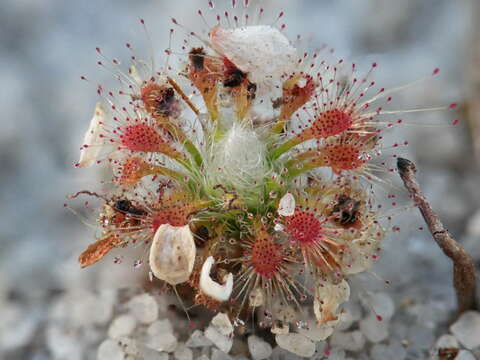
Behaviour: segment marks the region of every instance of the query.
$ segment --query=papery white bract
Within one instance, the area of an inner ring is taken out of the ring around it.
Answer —
[[[163,224],[158,229],[155,234],[150,251],[149,260],[151,269],[154,276],[172,285],[176,285],[188,281],[193,269],[196,253],[196,249],[193,237],[188,225],[180,227],[175,227],[168,224]]]
[[[292,193],[286,193],[281,199],[278,208],[278,214],[282,216],[293,216],[295,212],[295,199]]]
[[[210,276],[210,272],[214,263],[214,258],[210,255],[205,261],[201,269],[199,286],[201,291],[206,295],[212,298],[217,301],[223,302],[228,300],[232,292],[233,286],[233,276],[230,272],[224,280],[225,283],[222,285],[212,280]]]
[[[94,115],[91,120],[87,131],[85,134],[83,144],[81,148],[80,154],[80,158],[78,162],[77,166],[82,167],[93,165],[96,161],[102,150],[102,146],[99,145],[100,141],[100,135],[103,130],[102,124],[106,123],[107,116],[108,116],[104,107],[100,102],[95,106]]]

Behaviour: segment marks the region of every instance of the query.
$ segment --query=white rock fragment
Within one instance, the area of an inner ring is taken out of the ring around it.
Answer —
[[[295,212],[295,208],[296,204],[294,196],[290,193],[286,193],[280,200],[277,212],[278,212],[279,215],[290,217],[288,216],[293,216]]]
[[[223,313],[219,313],[212,319],[211,323],[220,333],[227,336],[233,333],[234,329],[232,324],[227,314]]]
[[[193,358],[193,353],[191,349],[189,348],[184,344],[179,344],[181,345],[178,345],[173,354],[175,359],[178,360],[192,360]]]
[[[334,323],[331,322],[323,324],[318,325],[315,321],[311,320],[312,321],[307,321],[307,327],[298,329],[298,332],[303,335],[316,342],[324,340],[331,336],[334,330],[334,326],[330,326]]]
[[[97,315],[101,315],[99,311],[97,311],[97,307],[99,304],[98,297],[94,294],[88,291],[78,290],[67,296],[66,300],[68,304],[69,308],[66,310],[69,312],[68,315],[74,327],[87,327],[97,323]]]
[[[79,343],[77,333],[73,331],[67,332],[66,329],[57,325],[47,327],[46,333],[46,341],[48,349],[54,359],[60,359],[79,360],[83,359],[83,351],[82,344]]]
[[[328,360],[346,360],[346,355],[345,350],[338,348],[333,348],[329,350]]]
[[[96,298],[97,303],[95,309],[91,309],[95,317],[94,323],[97,325],[105,325],[109,322],[112,317],[115,303],[117,299],[117,292],[113,290],[109,291],[110,290],[103,290]]]
[[[389,327],[389,323],[383,320],[379,321],[374,314],[369,314],[368,316],[360,321],[359,326],[361,331],[366,337],[370,342],[376,343],[380,342],[384,340],[388,337],[389,333],[388,331]]]
[[[229,299],[233,289],[233,276],[230,272],[225,277],[223,285],[216,282],[210,277],[210,272],[212,267],[214,263],[214,258],[210,255],[205,261],[202,267],[200,275],[199,287],[204,294],[209,296],[218,301],[223,302]]]
[[[251,355],[254,360],[260,360],[269,358],[272,353],[272,349],[271,345],[263,340],[257,336],[253,335],[252,335],[250,336],[249,336],[247,341],[248,343],[248,347]]]
[[[148,358],[143,358],[143,360],[169,360],[170,357],[168,353],[163,352],[159,353],[157,352],[154,356],[152,353],[152,356]]]
[[[364,335],[360,331],[356,330],[351,332],[342,332],[338,331],[333,334],[330,340],[330,345],[337,347],[350,351],[360,351],[364,346],[366,341]]]
[[[203,331],[199,330],[195,330],[190,337],[186,343],[186,346],[193,348],[200,347],[207,347],[213,345],[211,341],[205,337]]]
[[[296,70],[297,60],[296,49],[292,46],[287,38],[277,29],[271,26],[265,25],[258,25],[254,26],[248,26],[231,29],[225,29],[218,26],[213,29],[210,33],[211,44],[214,50],[226,57],[237,67],[248,75],[249,80],[257,85],[259,95],[272,88],[281,76],[285,74],[291,74]]]
[[[389,321],[394,314],[395,310],[395,305],[393,301],[389,295],[385,293],[380,292],[376,293],[369,292],[367,296],[363,300],[366,308],[369,309],[369,307],[373,308],[374,312],[383,319]]]
[[[447,335],[442,335],[437,341],[435,346],[437,349],[448,348],[458,348],[459,346],[457,339],[454,336],[446,334]]]
[[[301,357],[307,358],[312,357],[315,352],[315,343],[311,340],[304,336],[300,334],[294,333],[290,333],[285,335],[276,335],[275,338],[278,345],[282,348],[288,351]]]
[[[468,311],[463,313],[460,317],[450,328],[451,333],[458,339],[460,343],[468,349],[473,349],[480,346],[480,313],[476,311]]]
[[[205,354],[201,355],[201,356],[196,359],[198,360],[210,360],[210,358],[206,355]]]
[[[123,314],[115,318],[110,325],[108,331],[108,336],[113,339],[115,339],[123,336],[127,336],[131,334],[135,328],[137,323],[136,318],[131,315],[127,314]]]
[[[399,343],[395,343],[390,345],[380,344],[375,344],[370,351],[370,355],[372,360],[404,360],[407,355],[405,348]]]
[[[427,350],[431,348],[434,344],[435,338],[433,334],[432,329],[427,328],[422,325],[414,325],[409,328],[408,333],[408,337],[410,341],[410,348],[422,350]]]
[[[121,337],[117,339],[114,339],[120,347],[125,354],[135,357],[140,357],[142,354],[142,349],[138,342],[135,340],[131,338],[127,337]]]
[[[469,351],[465,350],[461,350],[457,355],[455,359],[456,360],[476,360],[477,358]]]
[[[230,356],[226,353],[218,349],[214,348],[212,351],[211,360],[232,360],[232,357]]]
[[[178,344],[177,339],[173,333],[173,329],[171,323],[167,318],[163,320],[158,320],[153,323],[148,327],[147,332],[148,337],[146,344],[149,347],[158,351],[173,352],[176,348]]]
[[[359,303],[353,301],[346,303],[343,307],[343,311],[339,315],[339,322],[336,328],[336,330],[344,331],[349,329],[353,324],[361,320],[362,316],[362,309]]]
[[[177,227],[172,226],[169,224],[164,224],[159,227],[154,236],[150,250],[149,258],[149,262],[153,275],[158,278],[165,281],[171,285],[176,285],[187,281],[193,269],[196,253],[196,248],[193,236],[188,225]]]
[[[101,343],[98,349],[97,356],[97,360],[124,360],[126,355],[123,351],[119,344],[115,340],[107,339]]]
[[[210,340],[213,344],[225,353],[228,353],[232,347],[233,343],[233,339],[219,332],[216,327],[215,327],[211,325],[206,329],[205,334],[206,338]]]
[[[10,302],[1,305],[0,339],[0,349],[6,351],[15,349],[23,346],[29,343],[34,334],[39,322],[39,317],[21,307]]]
[[[158,315],[158,305],[154,297],[150,295],[145,293],[145,294],[138,295],[131,299],[128,304],[128,307],[133,316],[141,323],[145,324],[149,324],[153,322],[157,319]]]

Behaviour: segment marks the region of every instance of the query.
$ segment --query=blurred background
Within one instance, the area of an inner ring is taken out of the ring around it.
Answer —
[[[123,264],[113,270],[110,260],[81,271],[75,259],[92,239],[94,231],[65,209],[66,195],[84,189],[98,189],[103,171],[97,167],[81,170],[74,168],[85,131],[98,99],[95,90],[96,83],[113,84],[113,76],[97,67],[95,47],[100,46],[110,57],[127,57],[126,42],[130,42],[148,57],[148,42],[138,20],[144,17],[159,59],[167,45],[171,16],[193,29],[199,24],[196,9],[207,9],[205,0],[108,0],[88,1],[36,0],[1,0],[0,8],[0,225],[0,359],[72,359],[95,358],[86,348],[97,344],[101,336],[83,343],[63,338],[64,352],[52,349],[52,332],[48,317],[51,303],[68,291],[96,291],[103,288],[129,286],[137,275],[130,264]],[[380,65],[375,79],[387,88],[411,82],[441,67],[441,74],[402,93],[394,104],[406,108],[455,103],[460,104],[456,110],[425,114],[409,120],[420,125],[399,128],[396,136],[411,143],[402,153],[417,163],[421,182],[431,202],[454,235],[463,242],[476,260],[480,262],[480,193],[479,189],[480,139],[480,6],[478,0],[294,0],[262,1],[272,14],[286,10],[287,33],[292,37],[302,34],[311,49],[326,43],[335,48],[337,56],[367,64],[376,60]],[[454,298],[450,283],[450,263],[434,245],[428,235],[416,230],[422,223],[416,209],[402,212],[402,232],[387,239],[385,255],[376,272],[395,282],[387,292],[402,291],[403,295],[417,291],[405,285],[414,279],[428,288],[418,289],[418,297],[438,296],[451,306]],[[438,335],[433,325],[430,329],[431,337]],[[79,80],[81,75],[86,75],[90,83]],[[450,126],[454,119],[460,119],[458,126]],[[76,348],[76,355],[67,355]]]

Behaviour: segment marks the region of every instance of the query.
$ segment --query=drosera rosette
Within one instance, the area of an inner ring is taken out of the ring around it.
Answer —
[[[195,33],[176,20],[172,21],[187,35],[177,52],[173,43],[175,31],[170,30],[171,42],[165,52],[167,61],[157,69],[153,60],[148,65],[133,55],[127,70],[122,70],[118,60],[108,60],[100,49],[101,65],[114,72],[121,85],[115,92],[96,88],[104,104],[97,106],[81,150],[79,167],[105,162],[112,166],[113,177],[104,194],[80,192],[98,197],[103,203],[97,220],[101,235],[79,258],[82,268],[94,264],[115,248],[144,247],[146,255],[136,262],[148,264],[151,276],[160,279],[176,292],[182,304],[192,304],[223,312],[237,325],[256,326],[247,322],[262,315],[261,326],[270,327],[276,335],[304,329],[306,321],[314,314],[323,339],[329,336],[341,320],[342,305],[350,297],[349,276],[369,270],[381,252],[381,244],[386,232],[380,222],[382,215],[375,203],[376,193],[371,183],[383,181],[376,172],[388,168],[384,159],[383,132],[398,123],[382,117],[423,109],[401,111],[385,110],[377,101],[391,102],[391,94],[400,89],[380,89],[370,97],[376,84],[370,79],[376,64],[365,74],[357,76],[356,65],[347,66],[343,60],[333,63],[322,60],[318,54],[299,56],[296,48],[284,33],[283,12],[266,23],[263,7],[252,8],[246,0],[240,3],[233,0],[233,12],[217,9],[210,0],[208,8],[214,12],[213,21],[202,9],[198,12],[206,28],[204,33]],[[321,168],[332,170],[328,176],[319,172]],[[178,67],[172,63],[174,55],[179,59]]]

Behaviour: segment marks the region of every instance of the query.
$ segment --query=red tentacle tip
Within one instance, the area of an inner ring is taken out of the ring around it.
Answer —
[[[436,74],[440,73],[440,68],[435,68],[432,73],[432,75],[438,75]]]

